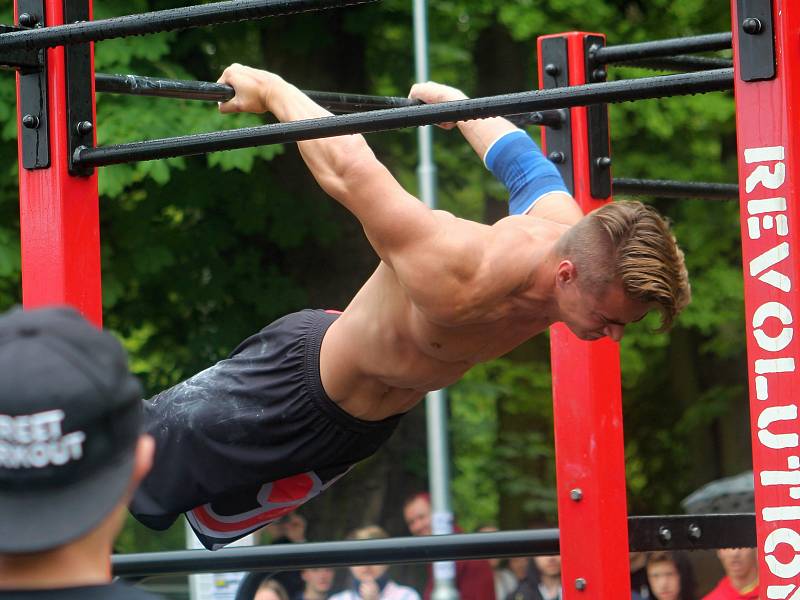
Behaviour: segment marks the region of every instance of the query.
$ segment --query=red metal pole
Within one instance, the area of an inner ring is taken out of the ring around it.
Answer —
[[[99,221],[97,175],[76,178],[68,173],[67,162],[65,68],[63,47],[47,50],[50,142],[50,167],[45,169],[27,170],[22,166],[22,143],[19,148],[20,162],[19,166],[23,305],[28,308],[56,304],[70,304],[99,326],[102,322]],[[63,24],[63,0],[45,0],[46,25]],[[88,2],[91,10],[91,0],[67,0]],[[20,13],[15,0],[15,14]],[[18,128],[22,127],[18,113]],[[91,101],[94,108],[94,93]]]
[[[579,340],[562,323],[551,327],[551,355],[554,404],[557,484],[563,591],[564,600],[607,600],[611,598],[630,598],[626,491],[619,352],[618,344],[609,340],[587,342]],[[587,108],[571,108],[573,176],[575,181],[573,194],[585,213],[611,201],[611,197],[597,198],[591,196],[589,168]],[[539,38],[539,76],[543,82],[541,43],[543,39],[557,37],[567,39],[570,86],[587,83],[584,39],[591,34],[574,32]]]
[[[794,0],[772,0],[776,65],[775,78],[762,81],[749,81],[740,61],[747,58],[748,50],[739,45],[751,43],[754,33],[744,33],[743,22],[754,15],[737,13],[737,1],[732,1],[732,12],[740,192],[740,201],[753,459],[761,598],[799,600],[800,596],[800,451],[797,392],[800,388],[797,366],[800,355],[800,338],[794,335],[794,319],[800,317],[800,299],[794,288],[800,280],[800,263],[794,238],[800,222],[800,83],[800,44],[800,5]],[[749,58],[764,62],[763,58],[751,52]]]

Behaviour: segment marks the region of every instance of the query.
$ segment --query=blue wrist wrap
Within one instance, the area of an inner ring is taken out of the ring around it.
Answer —
[[[522,129],[509,133],[497,140],[486,154],[485,164],[497,179],[503,183],[510,193],[509,204],[509,215],[523,214],[544,194],[555,191],[569,193],[560,174],[554,164],[545,157],[535,142]]]

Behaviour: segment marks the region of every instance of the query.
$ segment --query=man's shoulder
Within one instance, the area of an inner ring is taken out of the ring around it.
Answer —
[[[702,600],[733,600],[758,599],[758,587],[747,593],[740,593],[734,588],[727,577],[723,577],[714,589],[705,596],[704,596]]]

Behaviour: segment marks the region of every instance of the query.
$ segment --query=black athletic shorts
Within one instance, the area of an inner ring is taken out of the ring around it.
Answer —
[[[399,416],[375,422],[353,418],[328,397],[322,386],[319,369],[319,353],[323,336],[338,314],[319,310],[306,310],[281,318],[240,344],[230,357],[145,402],[146,429],[156,440],[156,455],[153,468],[136,493],[130,511],[142,523],[155,529],[167,529],[182,512],[204,545],[210,549],[217,549],[279,518],[325,490],[357,462],[371,455],[389,438],[398,424]]]

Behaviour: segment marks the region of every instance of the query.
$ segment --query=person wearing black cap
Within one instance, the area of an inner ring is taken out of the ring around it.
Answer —
[[[14,310],[0,317],[0,600],[22,599],[91,600],[105,598],[140,600],[158,597],[112,581],[110,556],[113,542],[121,527],[127,506],[136,486],[149,469],[154,451],[153,438],[142,434],[141,386],[128,370],[125,352],[115,338],[88,323],[70,308],[49,308],[28,311]]]

